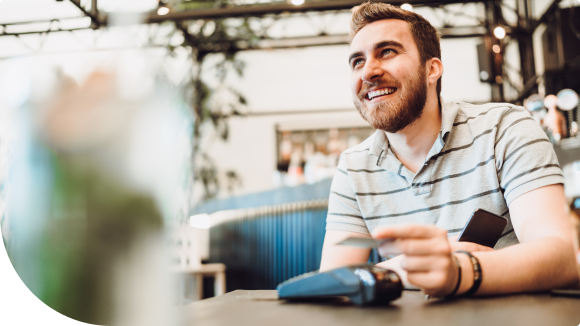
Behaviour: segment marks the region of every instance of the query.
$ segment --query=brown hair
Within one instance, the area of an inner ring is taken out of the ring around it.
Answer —
[[[390,4],[367,2],[353,8],[353,15],[350,24],[351,29],[350,34],[352,38],[363,28],[367,25],[376,21],[387,19],[397,19],[407,22],[411,33],[419,51],[421,61],[424,62],[434,57],[441,59],[441,51],[438,32],[428,21],[421,16],[411,11],[405,10]],[[437,94],[440,95],[441,89],[441,76],[437,83]]]

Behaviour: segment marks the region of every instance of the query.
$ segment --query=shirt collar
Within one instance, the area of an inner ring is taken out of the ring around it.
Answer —
[[[369,150],[369,154],[372,155],[377,156],[375,157],[380,158],[382,154],[386,154],[389,145],[388,143],[388,139],[384,131],[380,130],[377,129],[374,134],[370,144]]]
[[[459,109],[458,104],[454,102],[446,103],[444,102],[442,97],[440,97],[441,119],[441,123],[440,138],[444,143],[447,137],[447,136],[451,131],[453,127],[454,122]]]

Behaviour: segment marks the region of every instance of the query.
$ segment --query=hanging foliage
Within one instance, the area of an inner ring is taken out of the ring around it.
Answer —
[[[191,48],[193,67],[188,87],[190,92],[188,96],[195,119],[194,126],[193,142],[194,146],[193,155],[195,181],[203,185],[204,193],[201,197],[202,202],[217,197],[223,187],[230,192],[242,185],[239,175],[233,170],[225,171],[225,180],[220,179],[218,168],[215,161],[210,156],[207,148],[203,148],[201,140],[211,135],[204,135],[204,130],[208,132],[207,125],[211,126],[214,132],[206,133],[218,135],[222,141],[227,141],[229,137],[228,119],[232,116],[243,116],[247,102],[243,95],[233,87],[227,84],[227,79],[230,74],[236,74],[241,77],[244,69],[244,62],[235,57],[238,52],[255,46],[260,39],[257,32],[250,26],[251,18],[231,18],[212,20],[198,20],[176,23],[176,29],[184,35],[183,45]],[[187,9],[214,8],[228,5],[223,1],[213,1],[193,0],[179,2],[179,9]],[[208,56],[217,61],[212,68],[215,73],[214,77],[218,85],[211,85],[203,79],[207,77],[207,72],[201,73]]]

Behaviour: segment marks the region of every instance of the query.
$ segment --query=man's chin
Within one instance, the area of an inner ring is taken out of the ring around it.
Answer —
[[[362,102],[354,103],[361,117],[375,129],[382,130],[390,133],[394,133],[402,129],[398,124],[400,124],[396,121],[396,116],[391,116],[394,110],[382,107],[378,104],[369,105],[363,107]]]
[[[388,118],[375,116],[363,116],[363,120],[364,119],[375,129],[382,130],[389,133],[395,133],[404,128],[400,126],[395,122]]]

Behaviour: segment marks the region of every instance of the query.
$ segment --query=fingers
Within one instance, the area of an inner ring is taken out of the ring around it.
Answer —
[[[391,242],[387,242],[384,244],[377,248],[379,253],[382,257],[391,258],[391,257],[403,254],[403,252],[400,245],[401,243],[401,239],[397,239]]]
[[[459,237],[459,235],[457,235],[455,236],[447,238],[449,239],[449,242],[457,242],[457,241]]]
[[[440,270],[434,270],[436,271],[422,272],[408,273],[407,278],[408,282],[422,289],[425,293],[429,295],[442,296],[448,294],[448,292],[451,292],[450,287],[454,286],[451,283],[456,279],[457,275],[454,275],[455,279],[451,278],[449,274],[444,271]]]
[[[403,268],[407,273],[407,281],[412,284],[422,289],[426,294],[440,296],[448,295],[453,289],[457,282],[458,274],[458,268],[454,262],[449,257],[441,256],[416,256],[412,257],[406,256],[401,263]]]
[[[380,256],[386,257],[393,255],[407,254],[408,255],[448,255],[450,251],[449,243],[446,240],[439,237],[434,237],[430,238],[421,238],[417,239],[411,238],[410,239],[400,238],[392,242],[385,243],[380,247],[378,248]]]
[[[392,226],[388,226],[378,227],[374,229],[372,233],[373,237],[378,239],[393,238],[428,238],[436,236],[440,236],[444,235],[446,238],[446,231],[435,226],[427,225],[418,225],[414,225]]]
[[[450,260],[445,257],[441,256],[428,255],[426,256],[406,256],[401,262],[401,267],[405,270],[410,273],[423,272],[434,270],[444,270],[449,269],[450,264],[451,264]]]

